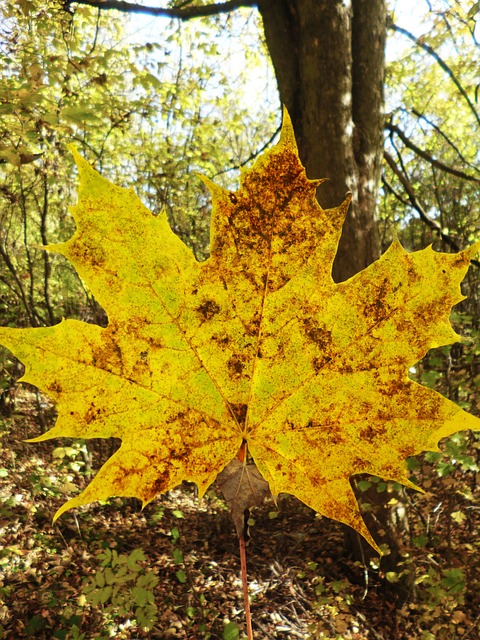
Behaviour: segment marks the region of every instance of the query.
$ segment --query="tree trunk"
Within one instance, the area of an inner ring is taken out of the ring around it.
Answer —
[[[276,73],[281,101],[290,112],[298,143],[300,156],[310,178],[329,178],[319,188],[317,197],[322,207],[327,208],[339,205],[348,190],[353,194],[352,204],[345,223],[333,270],[334,281],[342,281],[366,267],[381,255],[375,220],[375,210],[380,174],[383,145],[383,99],[386,28],[386,0],[287,0],[259,0],[259,9],[263,19],[266,41]],[[381,562],[385,570],[393,569],[400,557],[400,531],[408,526],[406,521],[399,527],[391,521],[392,509],[386,506],[393,494],[385,492],[366,497],[374,511],[367,518],[368,524],[379,543],[386,543],[392,552]],[[345,537],[346,549],[356,559],[368,562],[374,550],[349,528]]]
[[[386,29],[385,0],[353,0],[352,4],[338,0],[259,0],[259,7],[263,20],[267,45],[274,65],[281,99],[290,113],[296,134],[300,155],[310,178],[329,178],[318,190],[318,200],[324,208],[336,206],[343,200],[346,192],[352,191],[353,201],[345,224],[333,273],[335,281],[344,280],[365,267],[379,256],[379,243],[374,220],[375,201],[379,182],[382,145],[384,61]]]

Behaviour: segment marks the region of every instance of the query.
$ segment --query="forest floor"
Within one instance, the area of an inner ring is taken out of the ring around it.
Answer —
[[[212,488],[199,504],[192,486],[184,486],[152,502],[142,511],[137,500],[116,499],[68,512],[52,526],[52,515],[76,487],[86,486],[85,474],[79,462],[79,449],[56,440],[31,445],[23,440],[40,435],[49,408],[38,410],[33,392],[24,390],[17,397],[16,410],[10,417],[1,419],[0,474],[1,519],[0,562],[0,639],[19,640],[26,638],[73,640],[108,639],[197,639],[228,640],[243,636],[244,614],[238,547],[229,513]],[[429,494],[414,494],[410,517],[410,535],[403,548],[404,560],[398,571],[386,573],[374,563],[367,567],[344,556],[342,526],[319,516],[291,496],[280,496],[278,504],[266,504],[255,511],[248,548],[248,574],[255,639],[414,640],[474,640],[480,638],[480,492],[476,488],[465,500],[465,474],[441,479],[431,470],[427,474]],[[95,470],[110,454],[108,441],[89,442]],[[410,572],[409,587],[398,589],[400,571]]]

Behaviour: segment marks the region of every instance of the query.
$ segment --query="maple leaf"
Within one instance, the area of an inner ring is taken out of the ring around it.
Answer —
[[[45,248],[66,255],[109,316],[106,329],[70,319],[52,327],[28,329],[0,328],[0,341],[27,366],[23,380],[40,388],[57,403],[57,424],[33,442],[59,437],[118,437],[123,443],[84,491],[61,507],[55,517],[70,508],[113,496],[137,496],[145,503],[185,480],[197,482],[200,497],[222,469],[245,447],[274,494],[289,492],[320,513],[350,525],[376,547],[362,519],[348,479],[354,474],[368,473],[411,486],[403,460],[424,450],[437,450],[439,439],[465,429],[480,429],[480,421],[434,391],[409,380],[408,371],[430,348],[453,343],[459,338],[448,321],[451,307],[463,299],[459,287],[478,245],[454,255],[435,253],[431,248],[408,254],[396,240],[379,260],[344,283],[335,284],[330,274],[350,198],[338,207],[323,211],[314,196],[321,181],[309,181],[299,160],[290,119],[285,115],[280,142],[242,175],[240,190],[230,193],[205,179],[213,197],[211,257],[201,264],[169,227],[165,214],[154,217],[131,191],[112,185],[74,151],[80,174],[79,204],[71,209],[78,229],[69,241]]]

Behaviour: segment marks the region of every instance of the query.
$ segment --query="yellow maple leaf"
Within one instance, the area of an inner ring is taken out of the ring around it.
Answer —
[[[408,370],[432,348],[459,340],[448,321],[451,307],[462,299],[460,284],[479,245],[454,255],[436,253],[430,248],[409,254],[395,241],[377,262],[342,284],[333,283],[331,270],[350,198],[335,209],[323,210],[314,197],[320,181],[308,181],[298,156],[291,124],[286,114],[280,142],[243,173],[239,190],[231,193],[206,180],[213,197],[211,257],[202,264],[171,230],[164,214],[154,217],[132,192],[110,184],[74,151],[80,174],[79,204],[71,209],[78,229],[68,242],[45,248],[66,255],[109,316],[107,329],[69,319],[53,327],[29,329],[0,328],[0,341],[27,366],[23,381],[36,385],[57,402],[57,424],[34,442],[57,437],[89,438],[114,436],[122,439],[121,448],[107,461],[85,491],[59,508],[56,518],[67,509],[112,496],[137,496],[145,503],[186,479],[198,483],[200,496],[244,445],[274,494],[289,492],[320,513],[350,525],[376,546],[362,519],[348,479],[352,474],[369,473],[410,486],[403,460],[422,451],[437,449],[439,439],[463,429],[480,429],[480,421],[441,395],[408,379]]]

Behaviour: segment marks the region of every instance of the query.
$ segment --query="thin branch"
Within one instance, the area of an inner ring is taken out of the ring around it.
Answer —
[[[393,23],[390,18],[386,26],[391,29],[406,36],[415,43],[415,44],[423,49],[432,56],[452,80],[467,103],[479,125],[480,125],[480,116],[465,90],[460,83],[452,70],[448,65],[431,46],[423,42],[422,38],[416,38],[411,32]]]
[[[408,202],[401,198],[391,187],[390,190],[402,203],[406,205],[409,203],[419,214],[421,218],[428,226],[434,230],[457,251],[461,250],[456,243],[447,236],[445,238],[440,225],[429,217],[417,197],[411,184],[407,178],[397,165],[395,161],[388,151],[384,149],[384,158],[401,183],[408,197]],[[389,185],[384,179],[384,184]]]
[[[240,169],[249,163],[250,161],[255,159],[263,153],[271,144],[275,138],[281,131],[281,124],[267,141],[266,141],[264,145],[255,151],[247,158],[241,162],[235,165],[231,166],[216,173],[212,176],[212,180],[213,179],[218,176],[228,172]]]
[[[230,12],[242,7],[256,7],[258,0],[229,0],[215,4],[209,4],[201,6],[190,6],[184,3],[177,7],[165,8],[148,6],[144,6],[122,0],[65,0],[64,7],[68,12],[73,4],[85,5],[104,10],[114,9],[126,13],[134,13],[145,14],[160,17],[176,18],[182,20],[189,20],[195,18],[211,16]]]
[[[97,14],[97,16],[95,28],[95,33],[91,48],[90,49],[86,54],[85,57],[88,58],[94,51],[96,47],[98,35],[99,33],[99,25],[100,21],[101,11],[102,10],[98,9]]]
[[[407,200],[399,193],[397,192],[393,186],[387,179],[385,175],[386,174],[382,174],[381,180],[383,185],[387,188],[387,191],[393,195],[398,201],[406,207],[412,206],[411,205],[411,203]]]
[[[446,217],[441,196],[441,188],[438,182],[437,173],[434,167],[432,165],[431,169],[433,182],[433,196],[436,202],[437,207],[439,211],[439,221],[442,228],[446,226],[445,222]]]
[[[397,158],[398,163],[399,163],[402,174],[410,184],[410,177],[404,162],[403,157],[392,135],[390,135],[389,138],[391,144],[396,152]]]
[[[479,630],[478,629],[478,624],[480,620],[480,613],[475,619],[474,621],[468,628],[463,635],[459,637],[459,640],[463,640],[467,638],[469,636],[474,637],[473,635],[471,636],[471,634],[475,633],[475,629]]]
[[[433,230],[439,235],[444,242],[457,252],[462,251],[458,245],[449,235],[444,233],[438,223],[430,218],[416,196],[412,185],[398,167],[389,152],[384,149],[384,157],[390,167],[402,184],[408,197],[408,201],[397,193],[387,180],[385,176],[382,177],[383,184],[387,187],[388,191],[394,195],[400,202],[406,206],[411,205],[419,214],[421,219]],[[480,261],[471,258],[471,263],[480,268]]]
[[[407,147],[439,169],[446,172],[466,180],[478,182],[480,183],[480,178],[467,174],[464,172],[448,166],[432,157],[430,154],[420,148],[407,137],[406,135],[398,126],[391,123],[386,123],[385,128],[392,133],[396,133],[398,136]]]
[[[389,193],[390,193],[402,204],[406,207],[411,206],[418,212],[422,220],[436,233],[456,251],[460,251],[460,249],[456,243],[442,232],[440,225],[428,217],[422,206],[414,196],[415,203],[413,202],[411,197],[407,200],[399,193],[395,189],[391,183],[387,179],[385,175],[382,175],[382,183]],[[400,179],[399,173],[397,174],[387,157],[387,155],[394,164],[393,158],[385,150],[384,156],[388,163]]]
[[[44,272],[43,291],[44,295],[44,299],[48,316],[49,324],[54,326],[55,322],[55,316],[51,301],[50,290],[52,268],[50,254],[44,250],[43,252]],[[45,172],[43,176],[43,205],[40,212],[40,230],[42,242],[45,247],[48,244],[47,233],[47,219],[49,212],[49,195],[48,174]]]
[[[31,326],[38,326],[35,315],[29,303],[28,296],[23,286],[22,282],[10,257],[3,245],[0,242],[0,256],[7,267],[17,285],[23,305]],[[14,293],[18,296],[18,291]]]
[[[460,159],[467,165],[480,174],[480,169],[465,158],[458,148],[448,136],[444,133],[442,129],[426,116],[415,109],[412,109],[410,112],[418,118],[424,120],[428,124],[443,137],[446,142],[452,147],[457,154]]]

